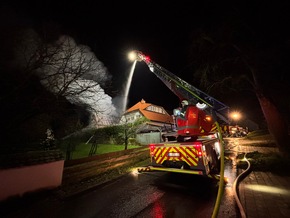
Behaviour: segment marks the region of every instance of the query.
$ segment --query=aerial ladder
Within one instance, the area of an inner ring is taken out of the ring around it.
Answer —
[[[186,99],[192,104],[196,105],[205,111],[209,114],[213,115],[216,120],[221,123],[229,123],[229,107],[216,99],[190,84],[180,78],[166,69],[162,67],[149,58],[151,57],[145,55],[139,51],[133,51],[132,55],[136,58],[137,61],[142,61],[147,64],[149,70],[157,76],[180,100]]]

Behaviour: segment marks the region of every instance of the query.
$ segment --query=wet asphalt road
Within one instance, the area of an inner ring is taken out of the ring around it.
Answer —
[[[107,184],[97,188],[92,191],[62,201],[49,199],[44,200],[17,211],[17,209],[6,218],[13,218],[17,217],[26,218],[67,218],[131,218],[129,217],[143,218],[154,217],[163,218],[212,217],[218,191],[218,182],[209,178],[195,175],[179,174],[159,172],[148,172],[139,174],[133,172]],[[225,186],[218,217],[237,218],[237,210],[232,189],[232,184],[236,177],[236,170],[232,160],[227,158],[225,161],[225,176],[230,180]]]
[[[22,217],[72,217],[83,218],[96,217],[100,218],[117,217],[147,217],[210,217],[213,210],[217,188],[213,182],[207,178],[197,177],[195,178],[191,175],[174,175],[167,173],[144,173],[138,175],[132,174],[122,177],[114,182],[88,193],[63,202],[48,202],[35,207],[30,211],[18,215]]]
[[[57,201],[47,200],[39,203],[30,208],[26,208],[8,217],[23,217],[62,218],[67,217],[74,218],[107,218],[114,217],[125,218],[134,217],[139,218],[144,217],[174,217],[178,218],[197,217],[211,217],[214,207],[218,190],[217,183],[210,179],[205,177],[190,175],[154,172],[138,174],[132,173],[104,186],[98,188],[88,193],[73,197],[64,201]],[[220,208],[220,214],[227,215],[226,217],[235,217],[235,206],[233,196],[231,196],[231,185],[227,184],[224,190],[223,202]]]

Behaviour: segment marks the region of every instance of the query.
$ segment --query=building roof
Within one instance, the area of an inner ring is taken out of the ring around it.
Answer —
[[[148,119],[152,121],[155,121],[165,123],[173,123],[173,119],[171,115],[169,115],[163,107],[155,105],[150,103],[146,103],[146,102],[143,98],[141,101],[137,103],[126,111],[125,114],[127,114],[133,112],[140,111],[141,115],[142,114]],[[160,108],[162,108],[165,113],[165,114],[160,113],[153,111],[148,110],[146,109],[150,106],[154,106]]]

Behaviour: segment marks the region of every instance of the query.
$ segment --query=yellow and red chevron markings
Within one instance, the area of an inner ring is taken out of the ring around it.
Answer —
[[[196,166],[198,163],[198,151],[192,146],[185,146],[181,147],[156,147],[153,152],[152,155],[154,158],[157,164],[162,164],[165,160],[174,161],[182,161],[186,162],[189,166]],[[171,156],[167,155],[170,153],[179,153],[179,156]]]
[[[216,124],[213,124],[211,129],[210,132],[217,132],[218,131],[217,126]]]
[[[216,124],[213,124],[211,128],[210,132],[217,132],[217,128]],[[202,126],[199,127],[199,132],[202,134],[208,134],[208,132],[204,130]]]

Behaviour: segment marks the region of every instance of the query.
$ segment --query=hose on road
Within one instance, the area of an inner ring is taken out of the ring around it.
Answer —
[[[247,153],[245,153],[244,158],[245,161],[247,162],[248,166],[245,171],[244,171],[240,174],[238,176],[235,180],[233,184],[233,186],[234,196],[240,212],[241,216],[241,218],[247,218],[246,213],[239,198],[238,189],[238,184],[250,173],[251,165],[246,156]]]

